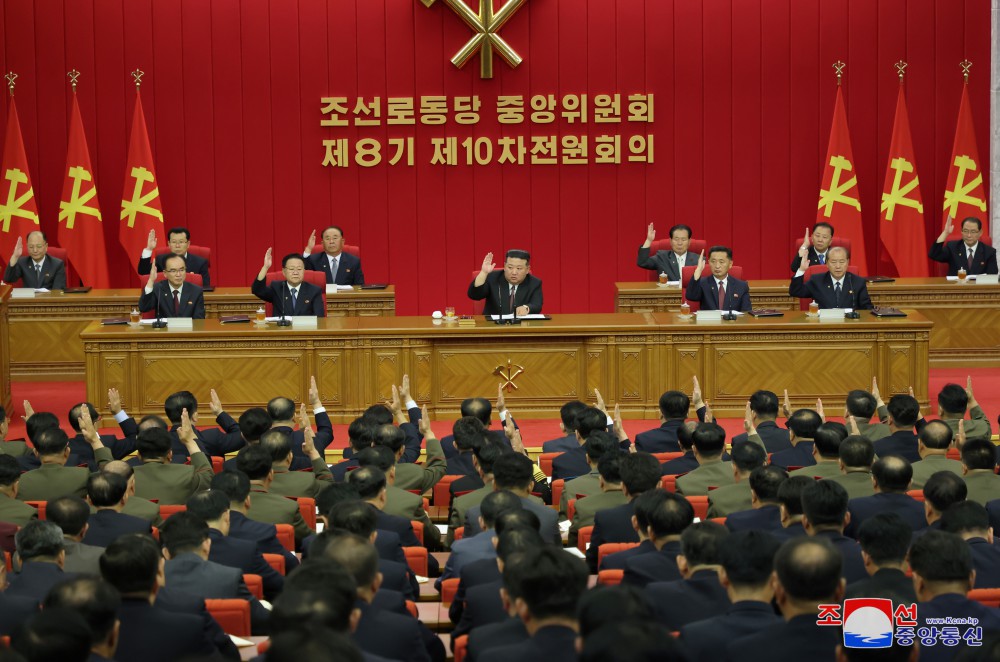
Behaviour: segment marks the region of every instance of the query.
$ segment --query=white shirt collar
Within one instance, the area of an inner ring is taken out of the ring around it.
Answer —
[[[843,287],[844,287],[844,282],[846,278],[846,272],[845,275],[840,278],[839,280],[832,276],[832,274],[831,273],[831,278],[834,284],[834,285],[839,284]]]
[[[717,287],[720,283],[723,287],[727,286],[728,274],[722,279],[719,279],[713,275],[713,279],[717,282]]]
[[[45,258],[44,255],[41,261],[34,261],[33,257],[31,260],[33,266],[37,267],[41,267],[44,263]]]
[[[688,253],[686,252],[682,254],[678,255],[678,254],[672,251],[671,252],[672,254],[679,263],[686,263],[686,261]]]
[[[978,247],[979,242],[970,247],[963,242],[963,247],[965,255],[967,255],[971,252],[974,254]]]

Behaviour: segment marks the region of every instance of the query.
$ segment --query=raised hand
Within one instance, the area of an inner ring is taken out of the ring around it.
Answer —
[[[22,416],[22,420],[26,422],[30,417],[34,415],[33,409],[29,401],[26,398],[22,403],[25,414]]]
[[[524,454],[525,451],[519,430],[514,425],[512,415],[508,411],[504,423],[504,431],[505,435],[511,443],[512,449],[516,452]]]
[[[756,434],[756,431],[753,422],[753,414],[751,409],[749,399],[745,406],[743,422],[744,430],[748,435]]]
[[[489,252],[485,257],[481,269],[481,273],[487,275],[492,272],[495,268],[495,264],[493,260],[493,253]]]
[[[495,407],[498,413],[506,409],[506,404],[504,392],[502,386],[498,385],[498,389]]]
[[[966,435],[964,423],[964,419],[959,419],[958,424],[958,429],[955,438],[955,447],[961,449],[966,441]]]
[[[188,410],[182,408],[181,424],[177,431],[178,437],[185,446],[189,453],[200,452],[200,448],[198,447],[194,430],[192,426]]]
[[[714,416],[710,403],[705,402],[705,413],[704,415],[706,423],[710,423],[715,421]]]
[[[109,411],[114,415],[118,414],[122,409],[121,399],[118,391],[114,388],[109,388],[108,394]]]
[[[263,264],[263,269],[266,273],[272,266],[273,260],[272,256],[273,248],[268,248],[265,254]]]
[[[805,249],[808,255],[808,250],[811,245],[811,234],[808,226],[805,230],[803,241],[801,247]]]
[[[826,419],[822,401],[819,397],[816,401],[816,411],[821,419],[821,421],[825,423]]]
[[[151,252],[155,251],[157,247],[158,240],[155,229],[149,231],[147,242],[146,249]]]
[[[697,264],[693,277],[696,279],[700,278],[703,271],[705,267],[706,263],[704,255],[704,250],[703,248],[701,252],[700,252]]]
[[[396,385],[392,385],[391,389],[392,395],[392,399],[386,402],[386,406],[390,409],[394,416],[398,416],[402,410],[400,400],[398,387]]]
[[[968,400],[967,407],[970,409],[978,406],[973,392],[972,379],[970,374],[967,378],[967,384],[965,389]]]
[[[606,415],[607,415],[607,410],[606,405],[603,398],[598,389],[594,389],[596,399],[595,408],[596,408]]]
[[[80,407],[81,415],[78,420],[81,432],[86,440],[95,448],[100,447],[102,443],[99,435],[90,416],[89,407]]]
[[[798,253],[800,260],[799,271],[806,271],[809,266],[809,247],[806,245],[804,245],[799,248]]]
[[[410,381],[408,374],[404,374],[401,384],[399,388],[399,394],[400,400],[403,405],[411,399],[410,390]]]
[[[303,251],[303,255],[309,256],[316,242],[316,231],[317,230],[313,229],[307,241],[306,247]]]
[[[946,240],[947,238],[954,230],[953,219],[950,214],[946,219],[943,231],[939,236],[937,241],[940,243]]]
[[[624,428],[620,412],[620,406],[616,403],[613,413],[613,429],[615,434],[619,441],[623,441],[629,438]],[[631,451],[635,452],[634,443],[631,447]]]
[[[701,408],[704,403],[701,388],[697,376],[693,376],[693,381],[692,402],[696,410]]]
[[[791,404],[789,396],[787,389],[784,389],[784,397],[782,405],[782,410],[783,416],[787,418],[791,416]]]
[[[852,435],[861,435],[856,418],[851,415],[845,417],[848,424],[849,433]]]
[[[18,236],[9,264],[14,267],[18,259],[22,256],[23,252],[23,239]]]
[[[882,400],[879,389],[877,383],[877,378],[873,376],[872,383],[871,392],[878,406],[881,406]]]
[[[150,272],[145,288],[150,290],[154,287],[157,275],[157,268],[154,260],[151,264],[151,268]]]
[[[314,444],[314,438],[315,434],[311,426],[307,409],[305,403],[301,403],[299,411],[298,423],[303,433],[302,452],[311,460],[319,458],[319,454]]]
[[[210,389],[210,409],[213,415],[217,416],[222,413],[224,409],[220,399],[215,389]]]
[[[653,223],[650,223],[647,229],[646,244],[651,244],[655,240],[656,234],[655,228]]]
[[[319,392],[315,376],[312,375],[308,395],[311,406],[315,409],[316,408],[322,406],[319,394]]]
[[[431,428],[426,404],[421,407],[421,417],[418,423],[418,430],[425,439],[436,438]]]

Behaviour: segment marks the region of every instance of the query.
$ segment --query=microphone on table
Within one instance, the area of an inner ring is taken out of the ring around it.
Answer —
[[[292,322],[286,319],[285,314],[285,304],[283,299],[280,319],[277,321],[276,326],[281,327],[292,326]]]
[[[165,328],[169,325],[166,321],[161,318],[159,305],[157,300],[155,307],[156,314],[154,322],[152,323],[151,327],[155,329]]]

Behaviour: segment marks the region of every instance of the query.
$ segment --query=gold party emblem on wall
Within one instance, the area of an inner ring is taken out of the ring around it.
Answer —
[[[480,53],[481,71],[481,78],[488,79],[493,77],[493,55],[494,49],[513,69],[518,66],[523,59],[499,36],[499,31],[524,4],[527,0],[507,0],[499,10],[494,13],[493,0],[479,0],[479,9],[476,13],[462,0],[442,0],[476,33],[451,60],[456,67],[461,68],[478,52]],[[431,7],[436,0],[421,0],[426,7]]]

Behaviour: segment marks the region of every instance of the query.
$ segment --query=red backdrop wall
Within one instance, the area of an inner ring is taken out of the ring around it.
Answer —
[[[494,80],[479,80],[478,57],[458,71],[448,61],[471,33],[441,1],[428,10],[419,0],[6,0],[3,4],[1,69],[19,72],[18,104],[44,229],[54,235],[65,156],[69,94],[65,73],[73,67],[83,72],[78,94],[90,143],[114,276],[124,284],[139,284],[116,238],[133,95],[129,70],[146,70],[143,93],[167,224],[187,224],[197,244],[212,245],[215,277],[222,286],[249,284],[268,245],[280,254],[301,249],[310,230],[336,222],[362,250],[367,279],[396,283],[399,314],[424,314],[451,304],[470,312],[464,289],[486,252],[521,246],[532,251],[535,271],[544,280],[547,312],[611,311],[614,281],[645,279],[634,258],[648,222],[655,221],[662,237],[673,222],[686,222],[711,243],[730,243],[749,278],[786,277],[791,254],[790,237],[813,222],[835,91],[831,62],[846,61],[845,91],[871,260],[876,252],[878,211],[897,89],[894,61],[908,60],[907,91],[930,239],[936,235],[961,86],[960,59],[974,61],[970,89],[982,163],[988,162],[989,0],[529,0],[501,34],[526,61],[514,71],[497,58]],[[322,138],[356,136],[499,136],[498,124],[485,119],[478,127],[425,127],[333,132],[320,126],[320,97],[461,95],[606,93],[655,93],[655,163],[614,166],[443,166],[322,168]]]

